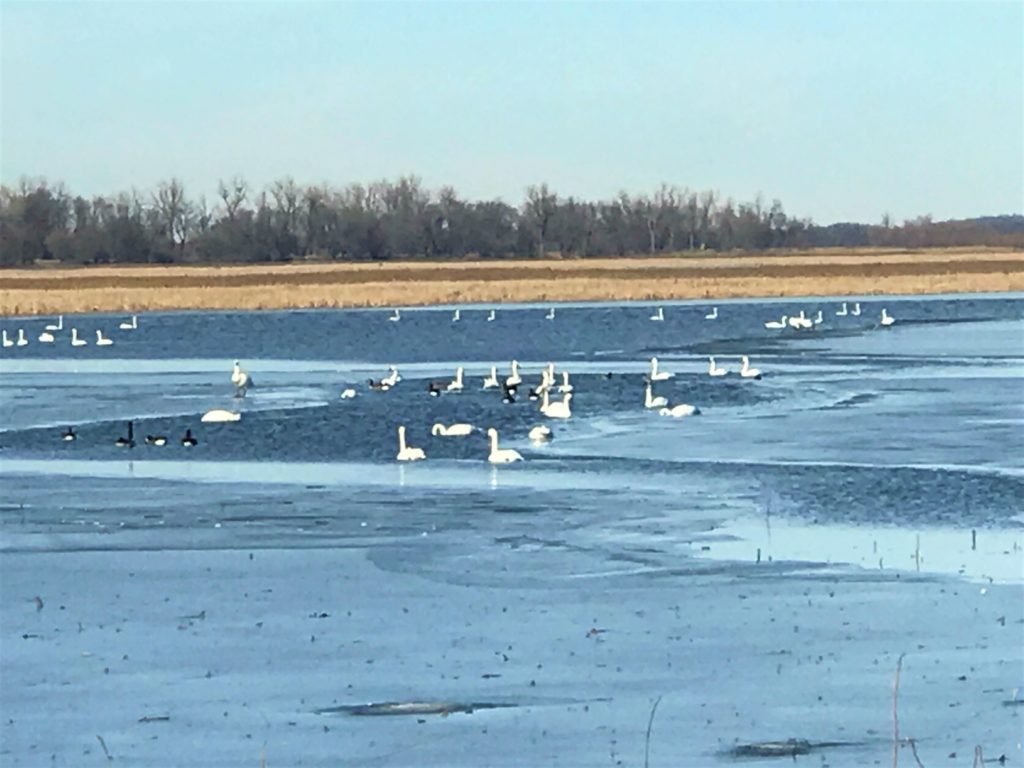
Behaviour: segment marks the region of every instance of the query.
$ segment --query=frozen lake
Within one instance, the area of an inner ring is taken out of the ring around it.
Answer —
[[[721,302],[712,321],[707,303],[664,304],[664,322],[646,305],[559,305],[551,321],[544,306],[475,307],[407,310],[395,323],[384,310],[145,314],[132,332],[108,315],[66,317],[52,344],[36,341],[50,319],[0,319],[10,339],[23,329],[29,345],[0,348],[0,716],[0,763],[15,765],[84,765],[114,760],[131,765],[372,765],[643,766],[648,716],[660,695],[647,757],[650,766],[728,764],[738,744],[795,738],[815,743],[806,765],[891,764],[893,672],[905,652],[899,724],[926,764],[970,765],[976,746],[1020,764],[1024,658],[1024,296],[860,299],[861,314],[838,315],[835,299]],[[548,362],[571,372],[573,418],[546,420],[526,395]],[[500,468],[487,464],[487,436],[432,437],[435,422],[493,427],[526,461]],[[644,407],[644,377],[653,355],[673,377],[654,384],[655,395],[699,406],[701,415],[673,420]],[[361,716],[346,708],[378,702],[440,702],[449,713]],[[516,358],[525,381],[514,404],[480,385],[493,364],[504,377]],[[397,425],[429,458],[409,466],[395,461]],[[256,382],[243,400],[235,399],[229,377],[236,357]],[[427,383],[450,378],[464,365],[465,390],[431,398]],[[821,322],[806,330],[765,328],[765,322],[802,313]],[[199,415],[215,407],[241,410],[238,423],[201,424]],[[100,328],[113,345],[70,347],[71,326],[91,342]],[[387,393],[369,387],[396,364],[404,379]],[[543,422],[556,432],[550,444],[534,445],[526,433]],[[740,354],[765,373],[759,381],[738,377]],[[132,420],[137,446],[115,446]],[[729,374],[708,376],[710,354]],[[179,444],[186,428],[200,441],[191,449]],[[145,435],[167,435],[166,446],[145,445]],[[742,764],[776,764],[778,758],[742,758]],[[879,326],[883,306],[897,323]]]

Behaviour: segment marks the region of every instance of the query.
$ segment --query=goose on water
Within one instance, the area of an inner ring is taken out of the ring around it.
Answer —
[[[502,397],[502,402],[506,404],[512,404],[516,402],[516,390],[514,387],[510,387],[506,384],[502,382],[502,388],[503,392]]]
[[[740,372],[740,377],[745,378],[759,379],[763,376],[760,370],[749,366],[749,357],[745,355],[741,357],[742,365]]]
[[[97,329],[96,332],[97,339],[95,343],[96,346],[109,346],[113,344],[112,339],[104,337],[101,330]]]
[[[505,464],[524,459],[519,452],[512,449],[500,449],[498,443],[498,431],[492,427],[488,429],[487,433],[490,441],[490,449],[488,461],[493,464]]]
[[[340,399],[351,399],[356,397],[356,390],[353,388],[347,388],[341,392]]]
[[[836,316],[848,316],[848,303],[844,301],[842,304],[840,309],[835,312]]]
[[[20,347],[28,345],[29,342],[26,336],[23,328],[18,329],[18,335],[16,345]]]
[[[212,409],[203,414],[201,418],[201,422],[206,423],[217,423],[236,422],[241,419],[241,413],[224,409]]]
[[[63,315],[59,315],[57,324],[47,324],[45,327],[46,330],[51,331],[59,331],[63,330]]]
[[[393,322],[397,322],[401,320],[400,310],[397,308],[395,308],[392,315],[387,319]]]
[[[570,402],[573,397],[573,393],[566,393],[561,401],[550,402],[548,392],[544,392],[544,403],[541,409],[542,413],[549,418],[567,419],[571,417],[571,411]]]
[[[166,436],[162,435],[147,435],[145,440],[146,444],[152,445],[160,447],[166,445],[167,440]]]
[[[6,330],[2,330],[2,346],[6,348],[14,346],[15,342],[9,338]]]
[[[53,343],[55,339],[54,335],[48,331],[44,331],[38,336],[38,341],[42,343]]]
[[[464,386],[463,379],[464,370],[462,366],[458,366],[456,370],[455,378],[447,385],[446,390],[449,392],[461,392]]]
[[[84,339],[79,337],[78,334],[77,328],[72,328],[71,345],[75,347],[78,347],[87,345],[87,341]]]
[[[782,315],[780,320],[776,321],[769,321],[764,323],[765,328],[770,329],[784,329],[788,326],[789,317],[786,315]]]
[[[69,426],[65,432],[63,432],[61,436],[63,441],[73,441],[77,438],[77,434],[74,432],[73,428]]]
[[[709,367],[708,374],[712,377],[721,377],[727,375],[727,369],[724,368],[717,365],[714,357],[709,357]]]
[[[119,436],[115,441],[115,446],[122,447],[133,448],[135,445],[133,430],[133,422],[129,421],[127,424],[127,436]]]
[[[130,321],[124,321],[119,324],[119,329],[124,330],[134,330],[138,327],[136,315],[132,315]]]
[[[705,315],[705,320],[713,320],[718,318],[718,310],[717,306],[713,308],[712,312]]]
[[[441,423],[435,423],[432,428],[431,433],[433,436],[446,437],[470,436],[474,431],[474,427],[470,424],[466,423],[458,423],[447,426]]]
[[[497,375],[497,367],[492,365],[490,375],[483,380],[483,389],[498,388],[499,386],[499,381]]]
[[[190,429],[186,429],[186,434],[181,438],[181,443],[183,447],[195,447],[199,441],[195,438],[192,434]]]
[[[656,357],[652,357],[650,361],[651,369],[650,373],[648,377],[651,381],[662,381],[667,380],[673,377],[673,373],[658,370],[658,360]]]
[[[646,380],[645,387],[645,397],[644,406],[649,409],[667,406],[668,402],[666,398],[661,396],[653,397],[651,380]]]
[[[398,427],[398,434],[399,450],[396,457],[398,461],[413,461],[422,460],[426,458],[424,451],[421,448],[411,447],[406,444],[406,428],[403,424]]]
[[[650,317],[650,320],[655,321],[664,321],[664,312],[662,307],[659,307],[656,313]]]
[[[245,397],[248,388],[254,386],[254,384],[248,373],[241,369],[239,361],[235,359],[231,381],[236,389],[236,397]]]
[[[891,326],[895,322],[895,318],[889,315],[886,308],[882,308],[881,312],[880,321],[880,325],[884,327]]]
[[[861,316],[861,307],[860,302],[855,302],[854,307],[850,310],[850,314],[854,316]]]
[[[447,390],[447,388],[450,382],[444,381],[430,381],[428,384],[428,392],[430,396],[437,397]]]
[[[528,436],[530,440],[536,443],[552,441],[553,435],[552,429],[544,425],[539,425],[534,427],[529,431]]]
[[[676,418],[680,418],[693,415],[700,414],[700,410],[695,406],[687,404],[679,404],[674,406],[661,408],[658,415]]]

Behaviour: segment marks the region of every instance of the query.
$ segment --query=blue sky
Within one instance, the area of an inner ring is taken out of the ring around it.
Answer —
[[[26,2],[1,1],[0,179],[8,184],[25,175],[65,181],[73,191],[89,195],[153,186],[161,177],[180,176],[191,194],[213,193],[218,178],[241,174],[258,186],[288,174],[300,182],[341,184],[415,173],[431,188],[450,183],[468,198],[499,197],[518,204],[527,185],[545,181],[560,193],[594,198],[653,191],[662,181],[699,189],[711,188],[741,200],[780,197],[789,212],[824,223],[843,220],[878,221],[885,210],[898,219],[930,213],[937,219],[1024,210],[1024,4],[1016,2],[905,2],[540,3]]]

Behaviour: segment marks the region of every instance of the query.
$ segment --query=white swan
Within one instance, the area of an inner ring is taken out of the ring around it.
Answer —
[[[458,423],[447,426],[441,423],[435,423],[432,428],[431,433],[435,436],[446,437],[467,436],[473,434],[474,428],[471,424],[465,423]]]
[[[236,397],[244,397],[248,388],[254,384],[248,373],[242,370],[238,360],[235,360],[231,381],[236,389]]]
[[[212,409],[203,414],[201,418],[201,422],[208,423],[219,423],[238,422],[241,418],[241,413],[224,409]]]
[[[554,307],[550,307],[548,312],[545,316],[545,319],[550,320],[554,320],[555,318],[555,311]]]
[[[701,413],[698,407],[687,404],[679,404],[674,406],[661,408],[658,413],[662,416],[667,416],[675,418],[679,418]]]
[[[713,320],[718,318],[718,310],[717,306],[713,308],[712,312],[705,315],[705,320]]]
[[[511,375],[506,378],[505,381],[506,386],[511,387],[518,386],[522,381],[521,377],[518,370],[518,360],[511,360]]]
[[[562,384],[558,386],[558,391],[561,393],[569,393],[573,391],[573,385],[570,383],[569,378],[570,375],[568,371],[562,371]]]
[[[861,313],[861,307],[859,302],[855,302],[853,309],[849,313],[854,316],[859,316]]]
[[[398,461],[413,461],[422,460],[426,458],[424,451],[422,449],[408,446],[405,439],[406,429],[404,425],[399,425],[398,430],[399,450],[396,457]]]
[[[459,366],[456,371],[456,376],[447,386],[447,391],[452,392],[459,392],[463,390],[463,376],[464,370],[462,366]]]
[[[550,441],[553,437],[553,433],[551,429],[544,425],[538,425],[531,429],[528,434],[529,439],[535,443],[546,442]]]
[[[2,330],[2,345],[4,348],[13,347],[15,342],[9,338],[6,330]]]
[[[648,378],[652,381],[663,381],[672,378],[675,374],[664,371],[658,371],[658,360],[656,357],[652,357],[650,361],[651,366],[651,370]]]
[[[523,460],[520,453],[512,449],[500,449],[498,446],[498,435],[497,430],[493,428],[489,428],[487,432],[490,440],[490,452],[488,457],[488,461],[493,464],[505,464]]]
[[[402,379],[396,366],[389,366],[389,374],[381,379],[382,383],[386,384],[389,388],[394,386]]]
[[[55,339],[53,334],[48,331],[44,331],[38,336],[38,341],[42,343],[53,343]]]
[[[848,316],[848,303],[844,301],[842,304],[841,309],[836,311],[836,316]]]
[[[655,321],[664,321],[664,315],[663,308],[659,307],[656,313],[650,317],[650,320]]]
[[[63,330],[63,315],[59,315],[57,324],[49,324],[45,326],[45,329],[49,331],[59,331]]]
[[[765,328],[770,329],[783,329],[787,327],[789,319],[788,315],[782,315],[780,320],[776,321],[769,321],[764,323]]]
[[[393,322],[397,322],[401,320],[400,310],[397,308],[395,308],[392,315],[387,319]]]
[[[749,365],[749,357],[745,355],[741,357],[742,365],[740,372],[740,377],[747,378],[760,379],[762,375],[761,371],[756,368],[751,368]]]
[[[356,390],[353,388],[347,388],[341,392],[340,399],[351,399],[356,397]]]
[[[881,326],[886,327],[891,326],[895,322],[895,318],[889,315],[888,315],[886,307],[881,310],[880,323]]]
[[[458,308],[454,310],[452,318],[452,322],[456,322],[460,321],[461,317],[460,310]]]
[[[801,310],[799,315],[790,317],[788,318],[788,322],[791,327],[798,329],[806,329],[812,327],[813,323],[807,318],[804,310]]]
[[[88,342],[78,336],[77,328],[72,328],[71,345],[75,347],[85,346]]]
[[[487,321],[494,321],[496,318],[496,313],[494,309],[491,309],[487,318],[486,317]]]
[[[138,327],[136,315],[132,315],[130,321],[124,321],[119,324],[119,329],[124,330],[134,330]]]
[[[656,408],[668,406],[668,402],[666,398],[661,396],[653,397],[651,381],[647,381],[645,385],[645,399],[644,404],[645,408]]]
[[[109,346],[113,344],[112,339],[104,337],[101,330],[97,328],[96,333],[97,340],[95,341],[96,346]]]
[[[823,323],[823,312],[819,309],[815,316],[812,320],[813,324],[816,325]]]
[[[543,395],[543,401],[540,409],[543,414],[549,418],[567,419],[571,417],[571,413],[570,402],[573,396],[573,393],[566,393],[561,401],[550,402],[549,394],[546,389]]]
[[[18,329],[18,336],[16,341],[16,345],[20,347],[28,345],[29,342],[26,336],[23,328]]]
[[[726,376],[728,370],[717,365],[714,357],[710,357],[709,360],[709,371],[708,369],[709,376],[716,377]]]
[[[484,379],[483,384],[484,389],[496,388],[500,385],[497,376],[497,367],[492,365],[490,375]]]

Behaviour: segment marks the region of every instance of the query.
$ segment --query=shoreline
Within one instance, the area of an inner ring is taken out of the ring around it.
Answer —
[[[1015,292],[1024,290],[1024,252],[1007,249],[942,249],[912,252],[865,249],[761,254],[574,260],[338,263],[312,262],[230,266],[146,265],[4,270],[0,295],[0,316],[26,316],[58,313],[341,308],[544,302],[626,301],[873,295]]]

